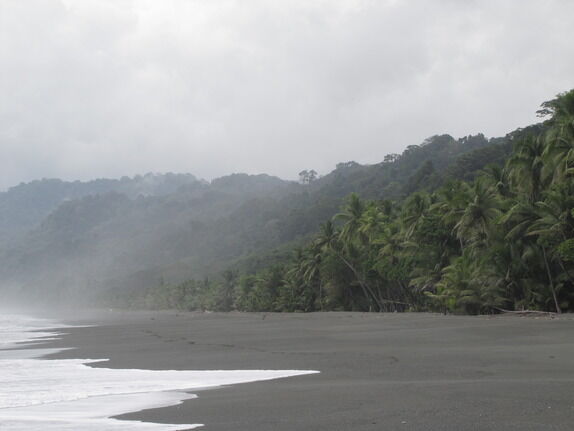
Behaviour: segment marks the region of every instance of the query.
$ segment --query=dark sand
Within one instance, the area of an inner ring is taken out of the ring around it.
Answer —
[[[295,369],[320,370],[320,374],[238,385],[199,392],[199,398],[187,401],[183,405],[125,415],[121,418],[173,423],[204,423],[206,430],[258,431],[281,430],[451,430],[455,431],[478,430],[574,430],[574,317],[568,316],[555,319],[511,316],[487,317],[467,317],[413,314],[318,313],[312,314],[234,314],[108,312],[98,315],[89,313],[68,321],[103,325],[89,328],[71,328],[63,339],[52,344],[77,349],[59,353],[52,357],[110,358],[105,367],[157,369]]]

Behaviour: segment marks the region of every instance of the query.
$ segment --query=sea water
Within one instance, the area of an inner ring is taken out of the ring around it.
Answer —
[[[202,426],[202,424],[180,424],[176,425],[117,420],[111,416],[147,409],[175,405],[195,397],[190,391],[240,383],[245,383],[313,373],[317,371],[295,370],[236,370],[188,371],[93,368],[89,364],[103,359],[69,359],[43,360],[38,357],[56,350],[37,348],[29,345],[60,337],[52,328],[62,328],[66,326],[50,320],[17,315],[0,315],[0,429],[8,431],[64,431],[68,430],[103,431],[133,431],[137,430],[164,431],[188,430]]]

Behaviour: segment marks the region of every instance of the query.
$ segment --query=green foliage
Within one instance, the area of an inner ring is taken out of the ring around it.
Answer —
[[[252,311],[285,311],[346,310],[382,311],[427,310],[468,314],[491,313],[504,309],[533,309],[553,311],[574,310],[574,179],[571,174],[570,148],[574,143],[574,136],[571,132],[574,111],[570,105],[573,92],[569,92],[544,105],[546,113],[553,116],[543,127],[533,127],[512,134],[513,152],[505,164],[497,163],[485,167],[468,182],[451,179],[435,190],[430,186],[437,178],[433,160],[424,161],[405,184],[405,190],[412,192],[403,200],[366,200],[354,193],[349,195],[338,214],[323,224],[318,234],[280,263],[240,277],[236,289],[225,289],[231,277],[225,274],[217,289],[207,289],[201,294],[217,298],[212,309],[234,309]],[[389,166],[419,155],[431,144],[438,150],[485,140],[483,136],[470,137],[458,142],[447,136],[431,138],[425,145],[409,147],[403,155],[390,157],[384,163]],[[486,153],[477,150],[459,161],[457,168],[471,166]],[[338,166],[341,175],[356,176],[362,168],[354,162]],[[505,151],[500,141],[496,151]],[[234,292],[233,300],[223,292]]]
[[[544,104],[540,114],[548,117],[545,122],[512,132],[504,138],[488,140],[481,134],[456,140],[449,135],[433,136],[420,145],[411,145],[401,154],[388,155],[381,164],[364,166],[354,162],[340,163],[332,173],[319,178],[315,171],[301,171],[301,185],[267,176],[230,175],[207,184],[195,180],[171,178],[169,184],[181,183],[175,192],[158,192],[137,198],[116,189],[93,196],[77,196],[59,206],[30,237],[25,245],[3,257],[4,272],[40,268],[38,278],[49,268],[68,268],[81,261],[85,273],[97,274],[91,259],[100,247],[114,252],[102,267],[110,277],[103,286],[121,286],[110,290],[109,299],[140,307],[192,310],[305,312],[323,310],[399,311],[429,310],[450,313],[492,313],[504,309],[532,309],[561,312],[574,310],[574,89]],[[2,202],[31,189],[23,186],[0,197],[0,216],[3,210]],[[71,286],[77,281],[72,276],[67,282]],[[57,200],[50,198],[46,208]]]
[[[558,252],[561,258],[565,261],[574,262],[574,239],[571,238],[561,243],[558,247]]]
[[[32,293],[40,283],[56,298],[58,289],[82,298],[87,290],[95,296],[106,290],[106,297],[129,296],[155,286],[160,277],[173,286],[190,277],[200,278],[220,273],[228,268],[248,274],[284,261],[291,248],[309,241],[322,222],[336,214],[346,197],[354,191],[362,198],[381,199],[399,198],[405,195],[405,186],[417,170],[421,173],[412,179],[409,188],[434,189],[445,179],[444,170],[462,154],[492,145],[482,135],[456,140],[447,135],[431,137],[419,146],[415,145],[377,165],[361,165],[355,162],[340,163],[332,173],[320,177],[312,170],[304,172],[304,185],[265,175],[234,174],[207,182],[197,180],[191,175],[148,175],[118,180],[98,180],[87,183],[46,180],[20,185],[0,195],[0,239],[13,240],[3,242],[4,250],[0,247],[0,281],[21,285]],[[119,198],[113,203],[112,194]],[[432,165],[434,173],[427,172]]]

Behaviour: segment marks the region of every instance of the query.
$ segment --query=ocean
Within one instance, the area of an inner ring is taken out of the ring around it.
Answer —
[[[112,417],[125,413],[180,404],[185,400],[198,397],[190,391],[227,385],[252,382],[315,373],[315,371],[297,370],[239,370],[187,371],[96,368],[90,367],[90,363],[105,361],[105,358],[80,359],[40,359],[45,355],[58,350],[42,348],[40,343],[63,336],[61,332],[54,332],[55,328],[61,329],[68,326],[56,321],[20,315],[0,314],[0,430],[5,431],[65,431],[69,430],[100,431],[133,431],[137,430],[166,431],[186,430],[200,427],[204,424],[160,424],[118,420]]]

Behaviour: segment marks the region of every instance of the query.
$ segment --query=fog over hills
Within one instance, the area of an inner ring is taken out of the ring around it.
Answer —
[[[0,231],[3,241],[0,257],[2,285],[8,296],[23,296],[45,301],[96,298],[109,290],[142,289],[164,283],[180,282],[188,278],[217,277],[222,270],[237,265],[254,269],[316,232],[320,223],[336,213],[343,199],[353,191],[367,198],[396,199],[417,190],[432,190],[449,178],[469,178],[488,163],[503,161],[510,149],[509,138],[486,139],[483,135],[469,136],[457,140],[448,135],[431,137],[419,146],[410,146],[400,155],[389,155],[379,164],[363,165],[353,162],[340,163],[334,171],[315,180],[298,183],[266,175],[233,174],[207,182],[188,174],[150,174],[117,180],[103,179],[86,182],[66,182],[54,179],[36,181],[16,186],[0,194]]]
[[[198,182],[192,174],[172,174],[158,175],[149,173],[143,176],[137,176],[133,178],[124,177],[118,180],[110,179],[100,179],[87,182],[67,182],[57,179],[48,179],[38,180],[28,183],[22,183],[4,192],[0,192],[0,239],[5,240],[12,238],[35,227],[62,203],[87,196],[116,192],[124,195],[129,198],[134,198],[138,196],[156,196],[174,193],[180,187]]]

